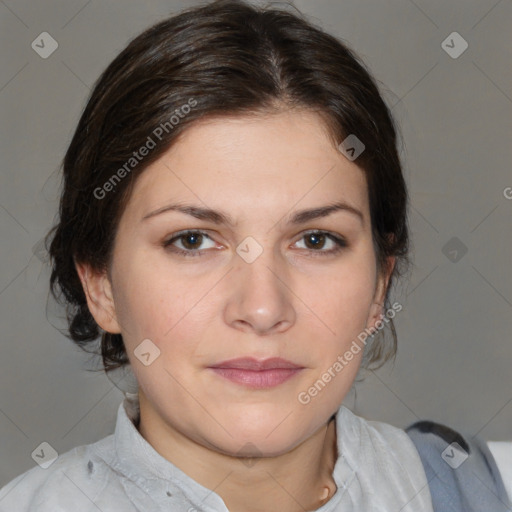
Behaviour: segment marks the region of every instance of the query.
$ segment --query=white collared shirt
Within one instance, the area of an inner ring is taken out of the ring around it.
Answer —
[[[510,500],[512,503],[512,442],[508,441],[489,441],[487,445],[493,456],[502,478]]]
[[[80,446],[62,454],[47,469],[37,466],[18,476],[0,490],[0,512],[136,512],[140,511],[229,512],[221,497],[194,480],[161,455],[144,439],[135,426],[139,413],[137,400],[127,398],[119,405],[115,433],[93,444]],[[404,431],[388,424],[363,419],[342,405],[336,413],[336,425],[338,456],[332,475],[338,489],[330,500],[319,508],[316,512],[432,512],[431,496],[422,463],[412,442]]]

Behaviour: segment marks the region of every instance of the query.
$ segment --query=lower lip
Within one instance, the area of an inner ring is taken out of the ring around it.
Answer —
[[[255,389],[261,389],[274,387],[286,381],[298,373],[302,368],[281,369],[283,368],[256,371],[233,368],[209,368],[217,374],[233,382]]]

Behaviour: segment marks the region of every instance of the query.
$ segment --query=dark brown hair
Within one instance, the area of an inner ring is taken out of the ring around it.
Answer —
[[[99,77],[82,114],[63,161],[63,183],[58,222],[46,236],[52,268],[50,282],[53,296],[66,305],[69,337],[84,349],[100,337],[100,330],[88,308],[85,295],[74,262],[89,263],[94,269],[108,271],[111,261],[113,244],[119,220],[138,176],[176,141],[180,134],[198,120],[210,116],[255,115],[295,108],[313,110],[321,116],[334,142],[338,145],[349,135],[355,135],[366,147],[356,162],[365,173],[368,188],[373,240],[379,272],[383,270],[389,256],[395,256],[397,260],[387,291],[385,306],[389,307],[389,292],[394,279],[408,263],[407,192],[397,148],[397,134],[393,118],[369,72],[348,45],[321,30],[302,15],[283,8],[253,6],[240,0],[220,0],[188,9],[154,25],[132,40]],[[101,354],[106,372],[129,363],[121,334],[101,332]],[[366,366],[381,364],[396,353],[396,332],[391,318],[392,343],[381,342],[367,345]],[[143,158],[138,153],[143,146],[149,149]]]

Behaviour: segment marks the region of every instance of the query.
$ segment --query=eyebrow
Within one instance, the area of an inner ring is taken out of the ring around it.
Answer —
[[[236,224],[230,215],[224,212],[220,211],[188,204],[172,203],[151,212],[144,216],[141,221],[143,221],[164,213],[171,211],[177,211],[194,217],[200,220],[207,220],[219,225],[224,224],[232,227]],[[335,203],[314,208],[300,210],[287,217],[287,223],[293,225],[303,224],[309,221],[325,217],[339,211],[343,211],[355,215],[364,225],[364,217],[361,211],[354,207],[344,202],[335,202]]]

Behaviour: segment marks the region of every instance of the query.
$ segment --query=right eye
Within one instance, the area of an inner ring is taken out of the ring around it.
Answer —
[[[170,238],[163,242],[163,247],[172,252],[183,255],[187,257],[191,257],[200,256],[204,251],[195,246],[201,246],[205,238],[212,240],[205,232],[194,230],[187,230],[172,234]],[[181,243],[181,248],[175,245],[176,241]]]

